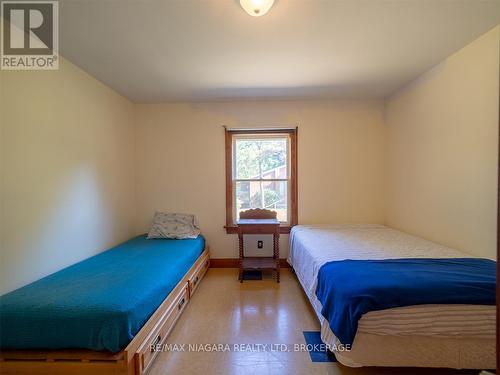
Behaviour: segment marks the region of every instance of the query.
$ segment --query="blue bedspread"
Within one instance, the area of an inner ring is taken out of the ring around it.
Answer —
[[[359,320],[364,313],[391,308],[424,304],[468,304],[495,305],[496,262],[490,260],[473,258],[447,259],[420,259],[354,260],[335,261],[324,264],[319,271],[316,295],[322,305],[322,314],[328,321],[332,331],[342,344],[352,345],[357,329]]]
[[[6,349],[48,349],[81,348],[101,351],[105,350],[116,352],[125,347],[194,263],[204,249],[204,239],[201,235],[197,239],[175,240],[147,240],[141,235],[113,248],[0,297],[0,347]]]

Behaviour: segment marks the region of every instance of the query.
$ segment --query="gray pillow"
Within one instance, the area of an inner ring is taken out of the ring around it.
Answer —
[[[194,215],[177,213],[168,213],[156,212],[154,216],[152,225],[147,237],[147,239],[157,239],[161,238],[174,239],[183,239],[196,238],[200,234],[200,230],[198,226]]]

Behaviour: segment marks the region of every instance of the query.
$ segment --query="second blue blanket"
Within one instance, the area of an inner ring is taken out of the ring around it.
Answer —
[[[437,259],[407,258],[407,259],[369,260],[353,260],[335,261],[324,264],[319,270],[316,294],[322,305],[322,314],[328,321],[332,331],[343,345],[352,345],[357,329],[359,319],[368,312],[398,307],[426,304],[466,304],[495,305],[496,262],[487,259],[469,258]]]

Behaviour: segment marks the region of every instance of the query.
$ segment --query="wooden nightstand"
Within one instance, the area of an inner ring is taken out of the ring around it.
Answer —
[[[243,282],[243,270],[264,270],[268,269],[276,271],[276,279],[279,284],[280,280],[279,245],[280,222],[277,219],[277,212],[261,209],[252,209],[240,213],[240,219],[237,223],[239,242],[239,281]],[[246,234],[273,234],[273,257],[245,257],[244,252],[244,245],[243,236]]]

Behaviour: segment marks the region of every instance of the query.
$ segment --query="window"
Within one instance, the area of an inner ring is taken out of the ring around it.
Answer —
[[[263,208],[276,211],[278,219],[281,223],[283,233],[289,232],[291,226],[297,224],[297,129],[255,129],[251,130],[235,129],[226,129],[226,228],[228,233],[235,233],[235,223],[238,219],[240,212],[253,208]]]

